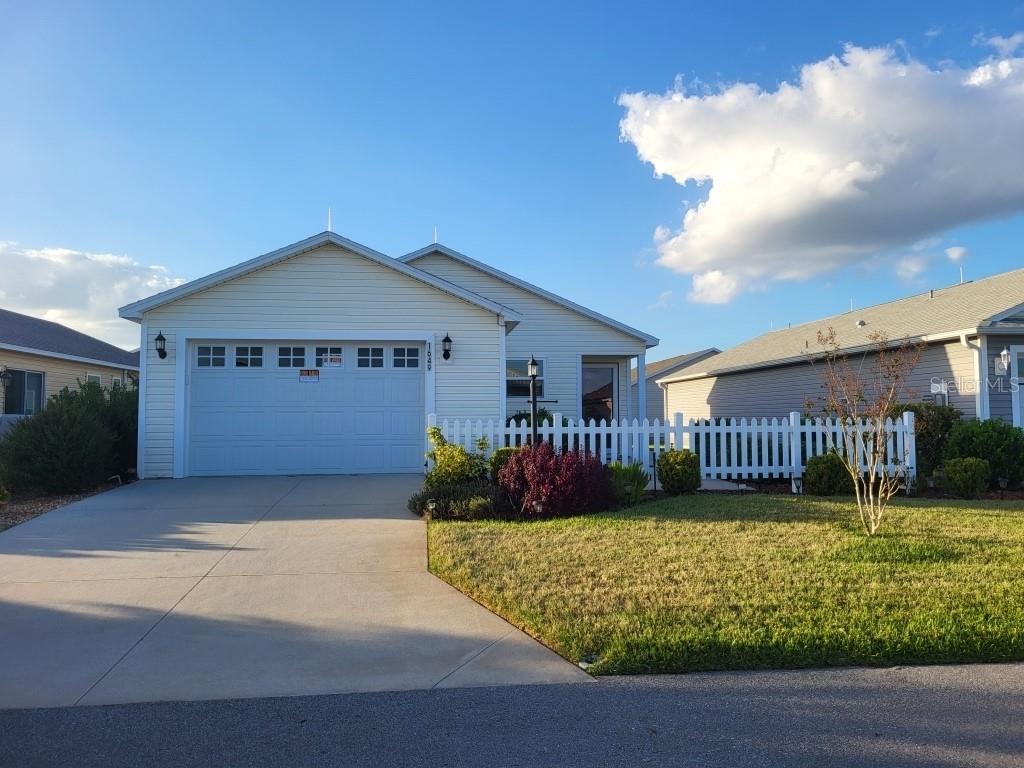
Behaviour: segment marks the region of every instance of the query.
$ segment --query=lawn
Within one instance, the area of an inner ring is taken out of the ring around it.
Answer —
[[[590,672],[608,674],[705,670],[1024,660],[1024,504],[1017,502],[961,502],[907,499],[894,504],[880,534],[870,539],[861,532],[852,500],[818,500],[804,497],[697,495],[668,499],[602,515],[536,522],[430,522],[429,531],[430,568],[434,573],[570,659],[590,663]]]

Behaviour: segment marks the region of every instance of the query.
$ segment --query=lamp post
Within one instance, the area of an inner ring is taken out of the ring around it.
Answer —
[[[537,417],[537,398],[536,381],[539,371],[539,365],[532,354],[528,364],[528,374],[530,382],[531,416],[532,438],[532,445],[536,446],[538,440]]]

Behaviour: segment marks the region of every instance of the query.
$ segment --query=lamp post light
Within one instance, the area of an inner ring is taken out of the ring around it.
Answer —
[[[539,371],[539,365],[534,356],[532,354],[528,364],[528,374],[530,382],[531,416],[532,440],[532,445],[536,446],[538,441],[537,412],[537,398],[536,381]]]

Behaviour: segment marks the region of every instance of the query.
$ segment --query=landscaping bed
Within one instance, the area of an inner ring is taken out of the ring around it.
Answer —
[[[55,509],[116,487],[116,484],[106,484],[100,487],[88,491],[69,494],[53,494],[42,492],[26,492],[12,495],[10,501],[6,504],[0,504],[0,531],[4,530]]]
[[[698,494],[661,500],[602,514],[535,521],[430,521],[428,532],[431,571],[572,660],[601,675],[706,670],[1024,660],[1024,504],[1012,501],[966,502],[912,498],[893,502],[881,533],[869,538],[862,533],[853,500],[783,496]]]

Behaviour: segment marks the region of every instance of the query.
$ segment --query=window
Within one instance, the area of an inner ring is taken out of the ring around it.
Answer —
[[[8,369],[12,379],[5,391],[0,390],[0,396],[3,396],[3,413],[14,415],[32,415],[41,410],[43,403],[43,373]]]
[[[263,346],[236,346],[235,351],[235,367],[239,368],[243,367],[248,368],[259,368],[263,367]]]
[[[530,397],[530,380],[528,376],[528,359],[508,359],[506,363],[506,396],[511,397]],[[543,397],[544,391],[544,360],[539,360],[538,365],[538,376],[536,382],[537,389],[536,393],[538,398]]]
[[[415,347],[395,347],[393,350],[393,368],[419,368],[419,349]]]
[[[111,376],[111,387],[114,388],[120,387],[124,387],[125,385],[123,374],[116,374]]]
[[[357,347],[357,368],[384,368],[384,347]]]
[[[197,367],[225,367],[226,351],[225,346],[214,346],[202,345],[197,347]]]
[[[305,346],[289,347],[278,347],[278,366],[284,368],[301,368],[305,367]]]
[[[343,352],[342,347],[338,346],[321,347],[319,346],[315,348],[315,363],[316,367],[341,367],[343,362]]]
[[[86,383],[94,383],[98,385],[102,385],[101,375],[99,374],[86,373]]]

